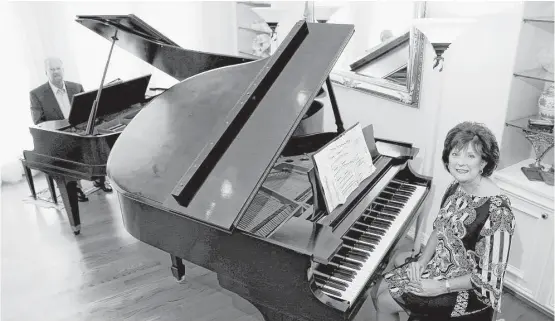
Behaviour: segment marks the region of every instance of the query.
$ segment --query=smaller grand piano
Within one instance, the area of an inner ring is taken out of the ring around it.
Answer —
[[[318,189],[314,188],[312,155],[340,134],[343,128],[329,79],[329,73],[354,31],[352,25],[308,23],[300,20],[273,55],[260,60],[214,69],[182,81],[154,99],[132,121],[114,145],[108,160],[107,171],[120,202],[124,226],[135,238],[168,253],[172,261],[172,273],[180,280],[185,274],[183,259],[215,272],[222,287],[236,293],[252,303],[267,320],[353,320],[367,296],[369,289],[381,273],[396,242],[403,237],[419,211],[430,190],[432,179],[414,173],[409,163],[419,150],[409,144],[374,138],[371,125],[363,130],[376,170],[338,207],[329,214],[320,206]],[[307,135],[293,135],[326,81],[338,130]]]
[[[103,86],[114,44],[180,81],[208,70],[250,61],[252,59],[193,51],[184,49],[134,15],[114,16],[77,16],[76,21],[112,43],[99,89],[74,96],[71,113],[68,120],[48,121],[30,127],[34,145],[34,150],[23,152],[23,163],[25,167],[40,170],[55,180],[59,189],[72,230],[76,235],[80,233],[81,228],[76,188],[77,180],[92,180],[106,176],[106,163],[112,147],[125,128],[150,99],[144,97],[151,75],[147,75],[121,83]]]

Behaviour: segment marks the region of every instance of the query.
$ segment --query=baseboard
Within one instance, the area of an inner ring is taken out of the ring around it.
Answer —
[[[505,282],[503,290],[504,291],[514,296],[525,304],[534,309],[540,312],[549,318],[552,319],[554,318],[554,312],[532,300],[528,297],[527,296],[522,294],[517,290],[509,283]]]

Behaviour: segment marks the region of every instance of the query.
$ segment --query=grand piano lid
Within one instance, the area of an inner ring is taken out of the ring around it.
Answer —
[[[108,175],[118,191],[134,199],[195,220],[225,231],[232,231],[253,201],[262,183],[272,168],[323,84],[354,31],[353,25],[307,23],[303,21],[296,24],[274,55],[260,60],[210,71],[188,79],[172,87],[154,100],[137,115],[118,139],[111,151],[107,166]]]
[[[248,58],[189,50],[183,48],[133,14],[127,15],[78,15],[76,21],[111,42],[116,34],[116,44],[134,55],[180,81],[202,72],[225,66],[252,61]]]
[[[135,104],[140,103],[145,101],[145,93],[151,77],[150,74],[126,81],[111,84],[103,87],[99,101],[96,114],[97,119],[103,116],[119,112],[124,110]],[[73,126],[80,124],[88,120],[95,100],[96,100],[98,89],[77,94],[73,96],[68,121]]]

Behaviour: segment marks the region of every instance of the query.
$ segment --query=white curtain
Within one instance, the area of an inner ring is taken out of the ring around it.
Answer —
[[[3,60],[7,71],[4,75],[3,92],[4,101],[0,106],[0,123],[2,142],[0,157],[0,165],[2,182],[12,182],[20,180],[23,172],[19,160],[23,149],[33,148],[28,126],[32,124],[29,107],[29,76],[27,62],[28,53],[25,44],[27,39],[25,29],[18,17],[17,7],[10,2],[3,5],[0,22],[0,29],[4,31],[3,41],[5,46],[2,52],[6,55]]]

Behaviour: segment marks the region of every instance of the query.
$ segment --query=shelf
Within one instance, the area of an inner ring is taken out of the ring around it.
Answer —
[[[243,51],[239,50],[238,52],[241,54],[242,54],[248,57],[248,58],[252,58],[258,60],[258,59],[262,59],[263,57],[258,56],[251,53],[250,53]]]
[[[543,130],[536,128],[535,127],[531,128],[528,123],[529,119],[539,119],[540,117],[536,115],[532,116],[529,116],[521,118],[514,120],[508,121],[507,120],[506,125],[520,129],[524,129],[528,131],[530,131],[534,133],[546,135],[553,135],[553,132],[548,130]]]
[[[535,17],[528,17],[523,19],[525,23],[526,22],[536,22],[549,23],[553,23],[555,22],[555,18],[552,16],[537,16]]]
[[[247,27],[239,26],[238,29],[243,30],[249,31],[262,34],[266,34],[271,36],[272,34],[272,32],[271,31],[259,30]]]
[[[528,24],[536,28],[539,28],[544,30],[547,32],[551,33],[555,33],[554,24],[554,17],[552,16],[539,16],[537,17],[532,17],[524,18],[523,20],[525,24]]]
[[[554,82],[554,74],[546,71],[542,68],[536,68],[534,69],[517,72],[514,73],[515,76],[525,78],[549,82]]]
[[[271,3],[263,1],[239,1],[236,3],[246,5],[252,7],[271,7]]]

